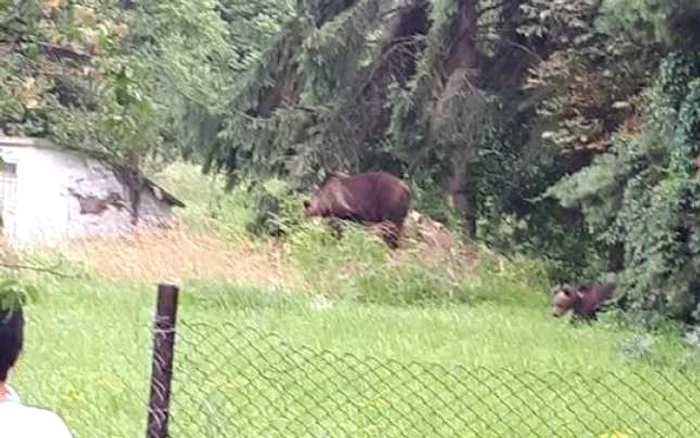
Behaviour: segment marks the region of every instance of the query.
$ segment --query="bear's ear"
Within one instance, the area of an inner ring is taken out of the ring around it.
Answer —
[[[331,180],[347,178],[349,175],[346,174],[338,171],[331,171],[329,172],[325,172],[325,175],[321,181],[319,182],[318,187],[319,189],[327,185]]]
[[[581,292],[585,293],[589,291],[591,287],[589,284],[580,284],[576,289]]]
[[[336,178],[341,179],[349,177],[349,175],[343,172],[339,171],[333,171],[329,173],[328,177],[331,178]]]
[[[556,296],[557,294],[562,293],[566,296],[570,296],[572,292],[572,288],[568,284],[564,283],[566,284],[559,284],[555,285],[552,289],[552,294]]]

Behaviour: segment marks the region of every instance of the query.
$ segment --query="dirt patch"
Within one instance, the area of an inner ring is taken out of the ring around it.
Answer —
[[[421,214],[413,209],[405,220],[405,228],[406,238],[413,243],[418,245],[425,249],[430,249],[437,252],[448,252],[458,246],[458,239],[441,223]]]
[[[421,260],[427,263],[441,263],[449,260],[453,262],[458,261],[463,267],[472,267],[478,260],[478,251],[474,246],[465,243],[452,231],[443,224],[428,217],[412,209],[409,214],[404,225],[405,244],[403,253],[408,253],[419,256]]]

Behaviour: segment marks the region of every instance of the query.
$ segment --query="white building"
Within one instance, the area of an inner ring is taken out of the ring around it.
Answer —
[[[0,168],[0,205],[2,233],[9,242],[20,245],[33,244],[51,244],[69,238],[128,233],[137,228],[152,226],[168,227],[172,222],[172,206],[184,207],[183,203],[146,178],[140,198],[138,226],[132,225],[131,205],[129,192],[111,169],[101,162],[76,152],[61,149],[44,140],[20,137],[0,137],[0,156],[5,163]]]

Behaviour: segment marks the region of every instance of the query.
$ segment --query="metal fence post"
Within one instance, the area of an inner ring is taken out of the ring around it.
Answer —
[[[172,368],[174,348],[176,319],[178,295],[179,290],[177,286],[164,284],[158,285],[156,316],[153,323],[153,346],[150,394],[146,438],[167,438],[168,434],[167,429],[169,417],[169,407],[171,388]]]

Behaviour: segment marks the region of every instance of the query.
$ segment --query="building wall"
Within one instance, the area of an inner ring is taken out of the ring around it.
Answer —
[[[97,161],[75,153],[40,147],[24,146],[9,146],[0,144],[0,157],[17,162],[17,199],[15,215],[6,215],[4,231],[17,244],[30,244],[53,243],[66,238],[86,237],[98,235],[118,235],[132,232],[130,205],[126,189],[112,172],[104,165]],[[139,226],[166,226],[172,222],[172,209],[167,203],[157,200],[149,190],[145,189],[141,195]],[[127,207],[120,210],[110,205],[100,214],[81,214],[79,200],[72,192],[85,196],[94,196],[104,199],[112,192],[120,194]]]
[[[30,209],[24,201],[34,198],[32,191],[34,186],[25,182],[32,179],[28,176],[34,173],[31,169],[29,163],[33,163],[34,149],[21,147],[8,147],[4,144],[0,148],[0,156],[6,163],[16,166],[16,172],[13,177],[4,173],[0,181],[3,200],[2,213],[3,225],[2,230],[4,235],[13,240],[20,238],[26,225],[26,220],[21,220],[25,215],[22,211]],[[50,186],[52,174],[44,175],[44,180]]]

